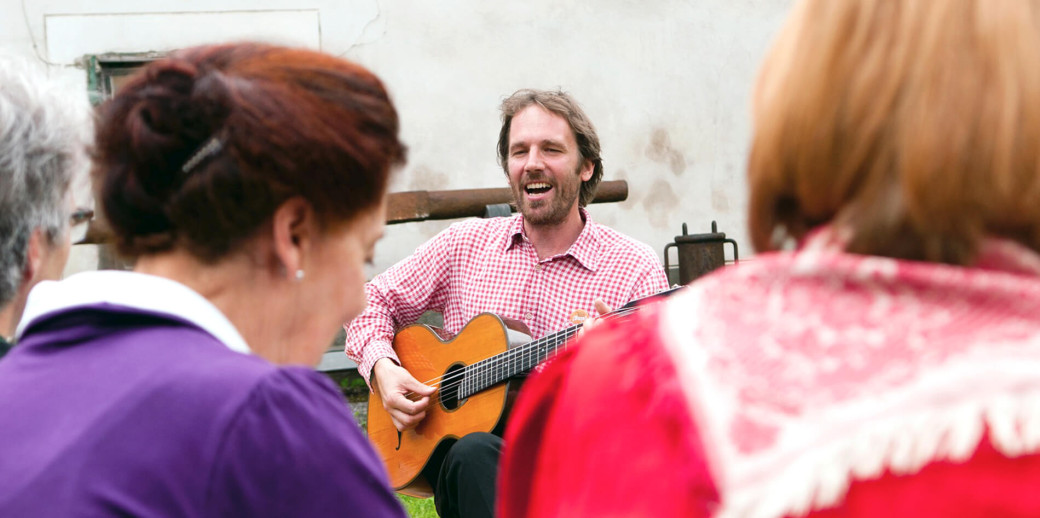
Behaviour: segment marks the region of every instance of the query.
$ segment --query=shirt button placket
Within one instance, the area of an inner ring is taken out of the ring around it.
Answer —
[[[533,266],[533,276],[535,291],[537,292],[534,297],[528,300],[542,300],[540,294],[543,287],[543,279],[541,274],[544,270],[544,265],[536,260]],[[527,325],[533,329],[535,327],[533,322],[534,316],[534,307],[524,312],[523,319]]]

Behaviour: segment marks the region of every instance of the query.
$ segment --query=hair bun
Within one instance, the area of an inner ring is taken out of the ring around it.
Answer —
[[[188,63],[164,60],[148,68],[142,80],[144,84],[137,94],[131,115],[128,119],[135,146],[145,151],[154,146],[165,147],[175,142],[183,128],[182,118],[190,108],[189,103],[197,74],[196,68]]]
[[[221,127],[230,111],[227,87],[219,72],[204,73],[191,63],[175,59],[164,59],[148,67],[139,84],[126,118],[130,151],[136,162],[145,166],[138,170],[141,181],[151,195],[163,201],[183,180],[178,173],[181,166],[201,144]]]
[[[136,238],[146,235],[150,248],[160,248],[155,240],[170,240],[175,232],[167,207],[182,187],[187,177],[181,173],[181,167],[203,142],[223,126],[230,111],[228,90],[219,72],[206,73],[191,63],[181,59],[167,58],[151,64],[140,74],[123,86],[124,95],[119,95],[103,109],[102,119],[120,120],[125,131],[102,136],[98,143],[101,153],[125,157],[116,161],[124,165],[108,172],[105,179],[114,194],[133,202],[142,211],[122,230]]]

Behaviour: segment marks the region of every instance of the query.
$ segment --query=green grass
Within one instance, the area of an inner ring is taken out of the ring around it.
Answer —
[[[398,495],[408,515],[413,518],[438,518],[435,508],[433,498],[419,499],[402,495]]]

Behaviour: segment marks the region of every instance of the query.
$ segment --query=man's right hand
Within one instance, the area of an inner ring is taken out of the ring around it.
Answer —
[[[384,408],[389,414],[396,428],[401,431],[413,428],[426,416],[425,411],[430,402],[430,397],[437,389],[421,383],[417,380],[405,369],[388,358],[382,358],[375,363],[372,370],[371,382],[373,387],[380,395]]]

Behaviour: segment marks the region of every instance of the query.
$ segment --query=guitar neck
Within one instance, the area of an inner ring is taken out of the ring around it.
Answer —
[[[575,325],[554,333],[465,367],[465,371],[458,395],[459,399],[464,398],[515,376],[528,372],[542,361],[565,345],[583,326]],[[674,287],[644,298],[632,301],[604,316],[617,316],[629,313],[640,307],[641,304],[649,300],[670,296],[682,287]]]
[[[513,348],[507,351],[467,366],[460,390],[459,397],[464,398],[515,376],[528,372],[546,358],[565,346],[566,342],[581,330],[581,325],[576,325]]]

